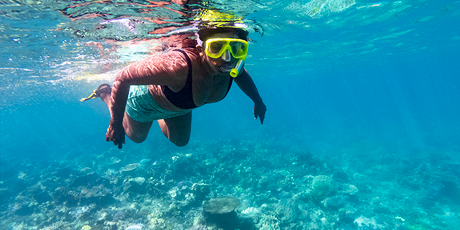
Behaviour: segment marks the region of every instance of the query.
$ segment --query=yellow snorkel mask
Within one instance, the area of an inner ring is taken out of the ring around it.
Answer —
[[[244,66],[244,62],[247,56],[248,48],[249,45],[248,42],[242,39],[230,38],[215,38],[206,40],[206,45],[204,48],[206,55],[211,58],[218,58],[222,57],[225,61],[230,58],[228,54],[231,54],[235,59],[239,59],[235,67],[231,69],[230,74],[233,77],[237,77],[241,71],[242,67]],[[208,9],[203,10],[195,20],[199,21],[200,25],[206,28],[235,28],[245,30],[246,26],[243,22],[241,17],[235,15],[231,13],[223,13],[216,10]]]
[[[242,67],[247,56],[248,48],[248,42],[244,40],[240,39],[232,38],[216,38],[212,39],[208,39],[206,42],[206,46],[205,49],[206,55],[212,58],[220,58],[224,53],[229,52],[234,58],[239,60],[235,67],[231,69],[230,74],[233,77],[237,77]]]
[[[229,51],[235,59],[246,59],[248,48],[248,42],[244,40],[240,39],[232,38],[216,38],[212,39],[207,39],[206,44],[205,51],[208,56],[212,58],[220,58],[225,51]]]

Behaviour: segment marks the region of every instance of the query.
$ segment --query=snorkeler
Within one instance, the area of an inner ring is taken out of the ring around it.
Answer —
[[[103,84],[88,98],[101,97],[108,107],[111,115],[110,123],[106,136],[107,141],[112,142],[120,148],[125,144],[125,133],[133,142],[140,143],[146,139],[153,121],[157,121],[164,135],[173,143],[178,146],[184,146],[190,141],[192,110],[205,104],[221,101],[227,94],[234,80],[239,87],[254,103],[253,111],[255,119],[259,118],[262,125],[265,117],[266,108],[251,77],[243,67],[248,51],[248,31],[235,25],[227,26],[209,26],[199,29],[197,38],[195,42],[184,41],[182,49],[178,49],[131,64],[120,71],[115,78],[112,89],[109,84]]]

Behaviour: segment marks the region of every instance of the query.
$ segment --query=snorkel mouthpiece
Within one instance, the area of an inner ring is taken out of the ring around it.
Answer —
[[[242,68],[244,64],[244,59],[240,59],[236,65],[235,68],[233,68],[230,72],[230,76],[235,78],[236,77],[237,77]]]

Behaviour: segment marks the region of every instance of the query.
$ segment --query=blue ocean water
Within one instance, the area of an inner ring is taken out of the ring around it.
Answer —
[[[52,1],[4,1],[0,3],[0,73],[1,77],[0,194],[1,229],[81,229],[86,225],[95,229],[159,229],[189,229],[193,226],[214,225],[202,215],[202,203],[218,197],[237,197],[241,203],[235,210],[239,219],[232,224],[216,226],[227,229],[457,229],[460,224],[460,71],[460,26],[460,1],[364,1],[342,0],[252,1],[211,1],[186,8],[175,1]],[[136,144],[128,140],[121,151],[104,140],[110,117],[105,104],[98,100],[79,102],[101,83],[112,81],[118,70],[135,61],[163,52],[168,38],[149,33],[192,20],[176,12],[192,12],[199,8],[211,8],[243,16],[251,39],[246,68],[254,80],[267,107],[266,118],[263,125],[252,116],[253,103],[234,85],[224,101],[193,110],[192,141],[185,147],[174,147],[154,125],[145,143]],[[201,197],[197,190],[201,186],[210,190]],[[348,192],[348,187],[357,188],[358,192]],[[132,21],[109,21],[128,18]],[[130,163],[136,169],[128,171]]]

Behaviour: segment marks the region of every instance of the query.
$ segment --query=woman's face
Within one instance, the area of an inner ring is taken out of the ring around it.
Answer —
[[[217,58],[212,58],[206,55],[206,52],[204,52],[204,57],[206,61],[210,66],[213,70],[219,73],[229,73],[236,65],[238,61],[238,59],[234,58],[227,49],[221,57]],[[231,33],[218,33],[208,38],[208,39],[219,38],[238,38],[237,34]],[[204,43],[203,45],[205,47],[206,47]]]

